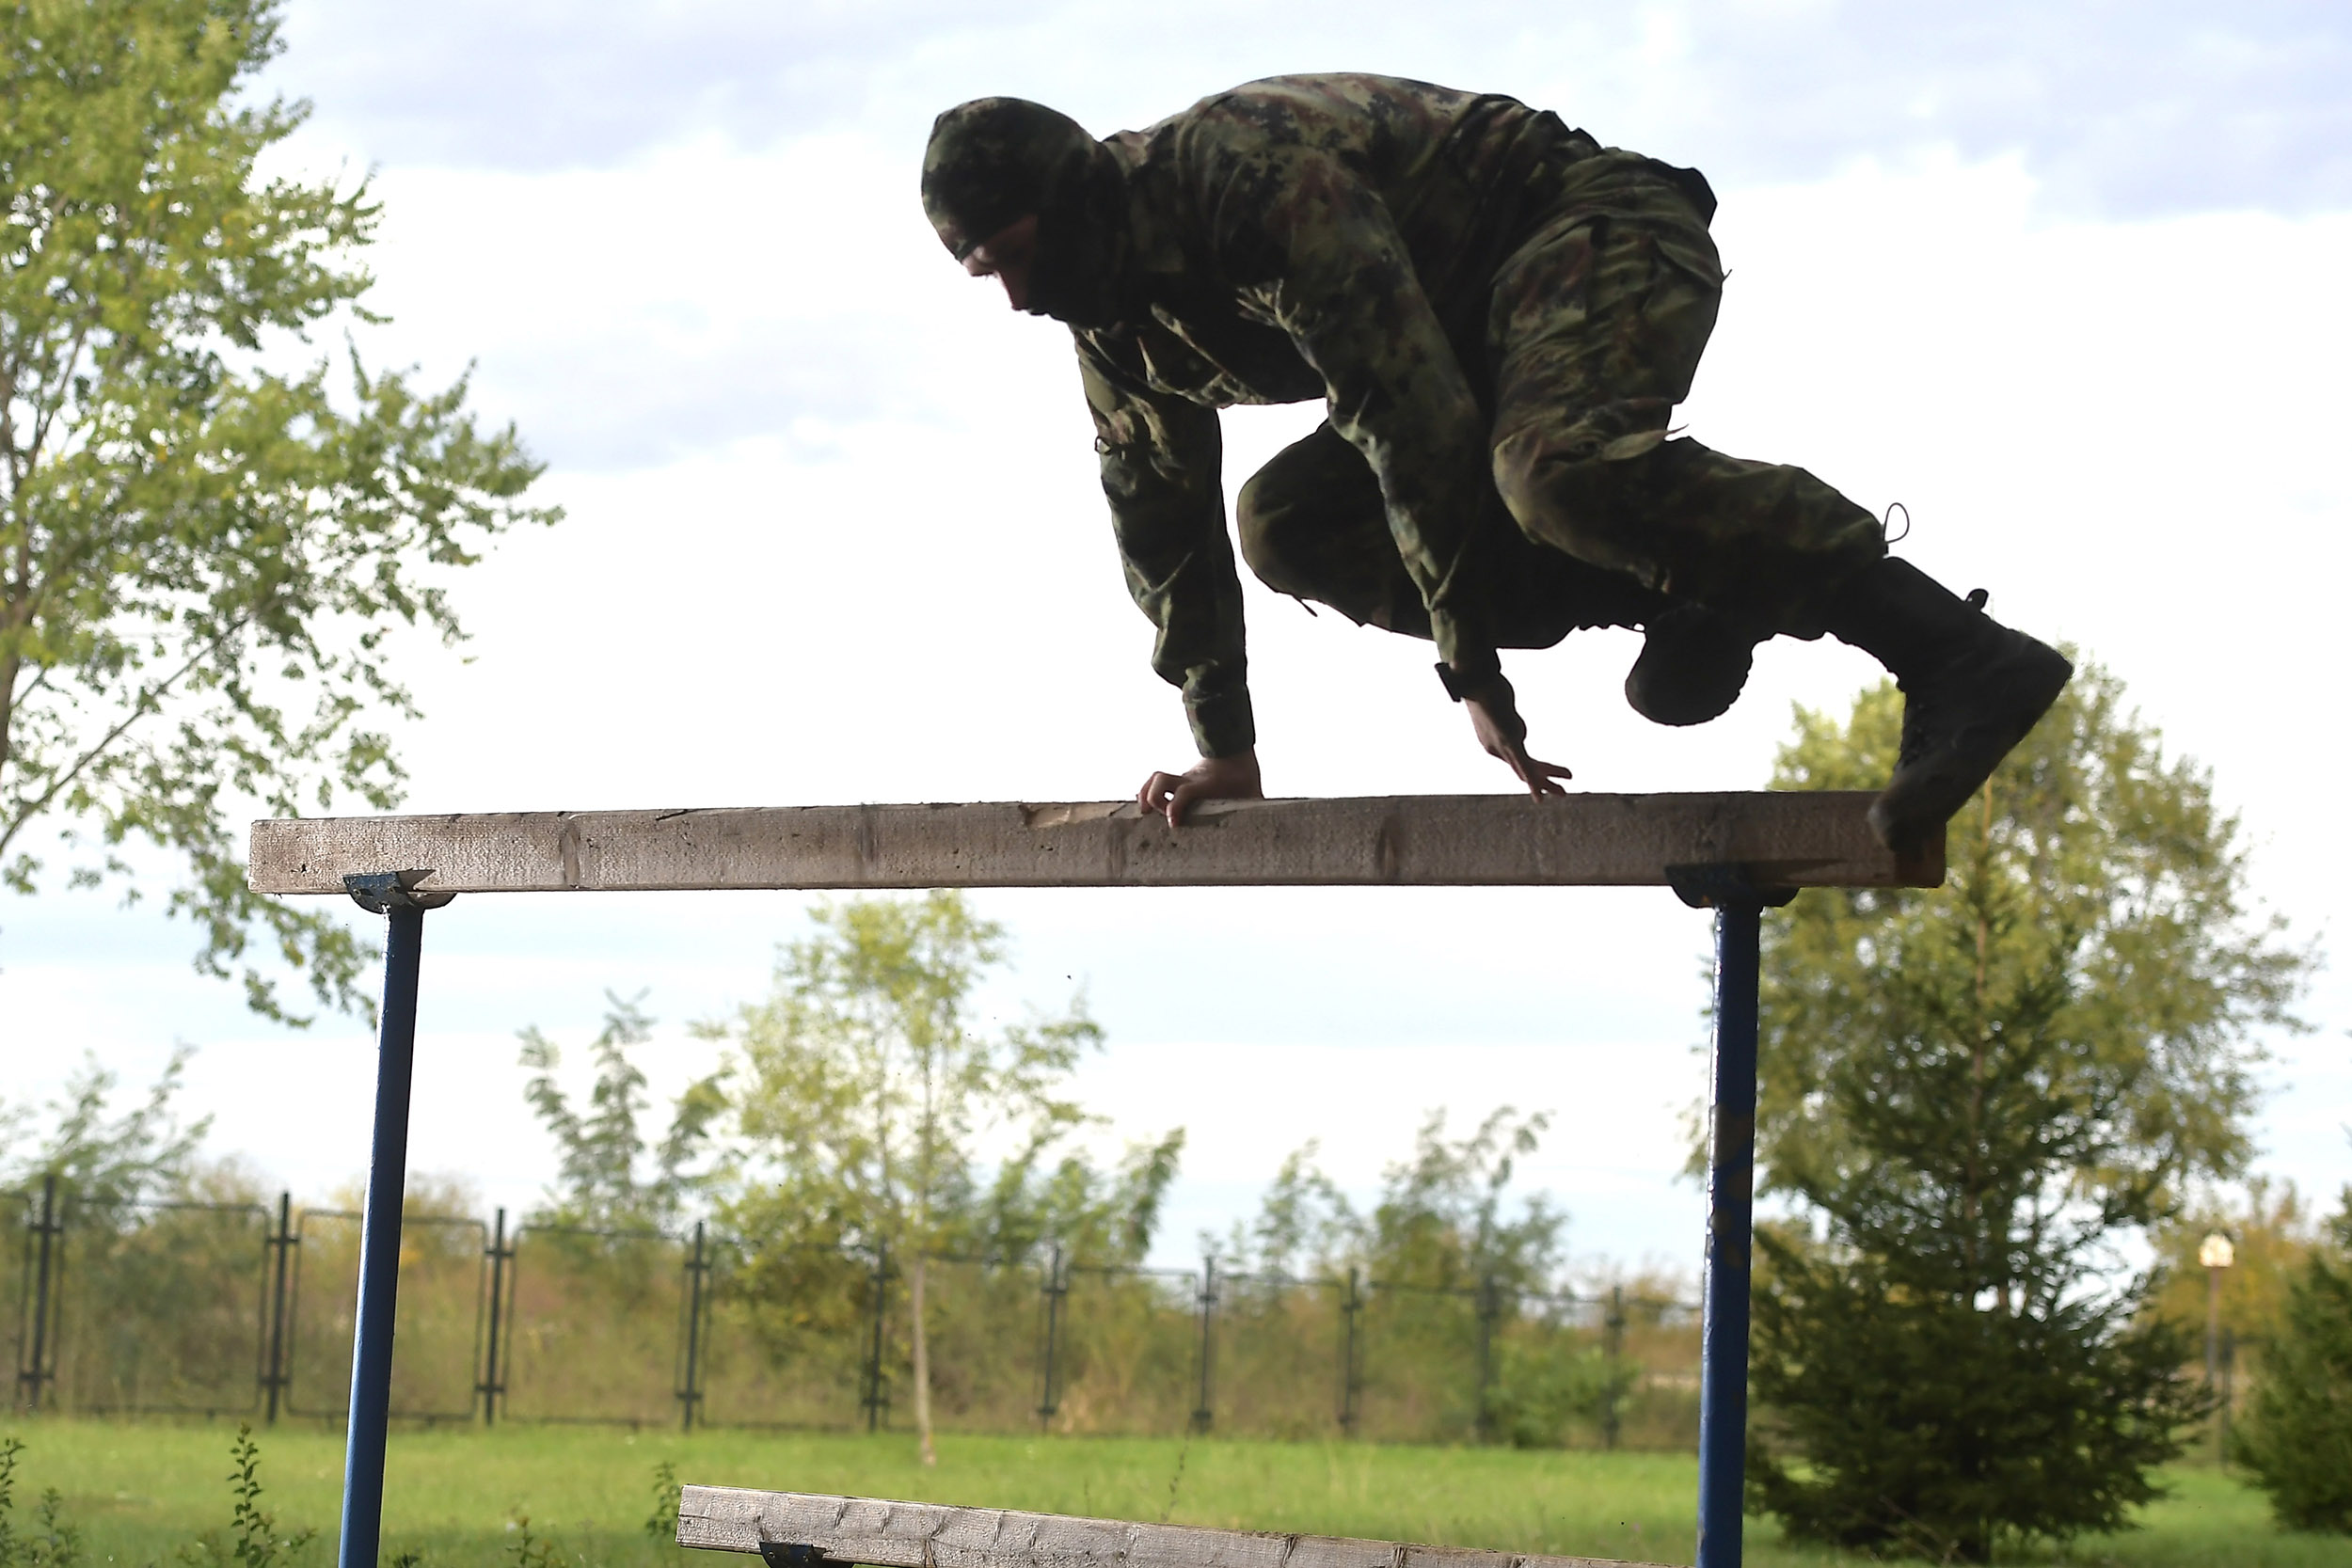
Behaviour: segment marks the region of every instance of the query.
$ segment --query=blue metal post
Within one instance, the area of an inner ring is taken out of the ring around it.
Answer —
[[[389,912],[374,1117],[363,1223],[338,1568],[375,1568],[378,1555],[414,1047],[416,1007],[421,943],[422,910],[393,907]]]
[[[380,1541],[385,1455],[388,1427],[423,911],[448,902],[449,895],[416,892],[423,872],[345,878],[346,887],[362,907],[389,916],[385,985],[380,1016],[379,1056],[370,1165],[363,1218],[352,1380],[347,1419],[345,1477],[337,1568],[376,1568]]]
[[[1702,1354],[1697,1568],[1739,1568],[1741,1561],[1756,1078],[1761,898],[1734,895],[1717,899],[1711,1115]]]

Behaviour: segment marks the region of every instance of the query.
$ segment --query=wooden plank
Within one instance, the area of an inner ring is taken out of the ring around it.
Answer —
[[[937,1504],[691,1485],[683,1487],[675,1535],[680,1546],[761,1554],[776,1564],[805,1562],[808,1550],[832,1562],[892,1568],[1621,1568],[1616,1560],[1518,1554],[1388,1542],[1236,1531]]]
[[[1740,863],[1760,886],[1934,886],[1942,879],[1942,844],[1905,863],[1879,846],[1864,820],[1870,796],[1856,791],[1702,794],[1406,797],[1202,803],[1178,831],[1130,802],[826,806],[257,820],[251,829],[250,886],[266,894],[341,894],[346,874],[422,871],[421,890],[445,893],[1052,886],[1301,885],[1667,885],[1670,865]]]

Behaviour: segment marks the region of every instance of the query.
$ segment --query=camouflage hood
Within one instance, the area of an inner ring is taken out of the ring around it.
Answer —
[[[1026,100],[993,96],[969,102],[942,113],[934,122],[922,168],[922,196],[926,213],[946,246],[961,261],[986,238],[1031,213],[1039,217],[1036,255],[1030,277],[1030,312],[1049,315],[1074,325],[1098,326],[1116,319],[1118,264],[1126,245],[1125,190],[1122,165],[1112,151],[1069,117]]]

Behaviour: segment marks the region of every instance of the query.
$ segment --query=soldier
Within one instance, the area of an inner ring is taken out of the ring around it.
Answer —
[[[1638,626],[1646,635],[1625,689],[1635,709],[1661,724],[1704,722],[1737,699],[1759,641],[1831,634],[1877,657],[1907,693],[1899,760],[1869,819],[1889,847],[1908,850],[1957,811],[2052,703],[2073,672],[2063,657],[1887,555],[1878,519],[1802,468],[1731,458],[1669,431],[1717,315],[1723,274],[1708,228],[1715,198],[1700,174],[1613,148],[1513,100],[1391,78],[1339,73],[1266,79],[1210,98],[1148,130],[1097,140],[1066,116],[1020,99],[977,99],[938,117],[921,181],[926,210],[947,249],[975,276],[998,277],[1013,309],[1059,319],[1073,330],[1129,592],[1157,628],[1152,668],[1180,689],[1202,760],[1181,774],[1152,773],[1137,800],[1177,824],[1193,800],[1260,796],[1238,580],[1223,513],[1217,410],[1235,404],[1325,400],[1327,421],[1264,466],[1240,493],[1241,555],[1269,587],[1435,644],[1444,689],[1468,709],[1477,739],[1534,794],[1560,793],[1568,769],[1533,757],[1498,649],[1549,646],[1582,626]]]

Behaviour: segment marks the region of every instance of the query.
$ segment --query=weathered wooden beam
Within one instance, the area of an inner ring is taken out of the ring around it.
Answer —
[[[1064,886],[1293,885],[1668,885],[1670,866],[1740,864],[1757,886],[1934,886],[1942,879],[1942,845],[1902,861],[1878,845],[1864,820],[1869,796],[1856,791],[1629,795],[1580,794],[1539,800],[1510,795],[1291,800],[1199,804],[1179,831],[1130,802],[826,806],[258,820],[252,827],[249,878],[258,893],[342,894],[347,874],[421,871],[420,890],[437,893]]]
[[[1518,1554],[1343,1538],[1260,1533],[921,1503],[691,1485],[683,1488],[675,1534],[678,1545],[759,1554],[774,1568],[817,1568],[820,1562],[876,1565],[880,1568],[1628,1568],[1613,1560]]]

